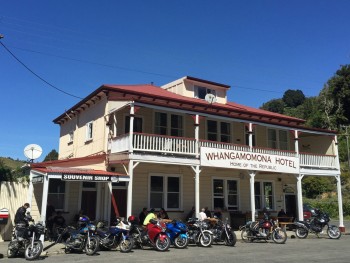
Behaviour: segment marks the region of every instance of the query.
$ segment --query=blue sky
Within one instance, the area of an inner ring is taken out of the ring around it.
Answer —
[[[51,121],[78,102],[77,98],[58,91],[57,88],[78,97],[84,97],[103,84],[131,84],[152,83],[161,85],[186,75],[230,85],[229,100],[258,108],[266,101],[282,97],[286,89],[301,89],[307,97],[318,95],[323,86],[342,64],[350,64],[350,1],[345,0],[329,1],[320,0],[298,1],[236,1],[180,0],[174,1],[148,0],[112,1],[102,0],[18,1],[14,0],[0,2],[0,34],[5,35],[1,41],[17,58],[34,72],[56,88],[49,86],[28,71],[0,45],[1,103],[0,156],[24,160],[23,149],[28,144],[37,143],[44,149],[42,159],[53,149],[58,150],[59,127]]]

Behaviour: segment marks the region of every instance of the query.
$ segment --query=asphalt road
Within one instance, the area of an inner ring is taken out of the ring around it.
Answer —
[[[281,245],[270,242],[258,242],[248,243],[238,240],[235,247],[229,247],[222,245],[214,245],[208,248],[199,247],[192,245],[183,250],[172,248],[167,252],[158,252],[152,249],[135,249],[129,253],[121,253],[118,251],[101,251],[96,255],[92,256],[88,256],[84,254],[52,254],[47,256],[43,256],[37,261],[42,262],[140,262],[189,262],[194,263],[198,262],[202,263],[233,262],[245,263],[264,262],[268,263],[281,262],[287,263],[296,262],[305,262],[309,263],[314,262],[329,262],[334,263],[339,262],[350,263],[350,235],[344,235],[338,240],[332,240],[327,237],[318,238],[311,234],[307,239],[302,240],[295,238],[288,238],[286,244]],[[24,258],[7,259],[5,255],[0,262],[25,262]]]

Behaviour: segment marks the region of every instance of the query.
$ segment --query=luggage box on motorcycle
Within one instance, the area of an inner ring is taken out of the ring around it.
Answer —
[[[3,209],[0,209],[0,224],[7,224],[8,222],[9,214],[9,210],[5,208],[1,208]]]

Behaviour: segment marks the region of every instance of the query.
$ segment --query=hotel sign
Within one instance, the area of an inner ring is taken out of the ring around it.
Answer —
[[[202,166],[239,169],[252,170],[271,172],[299,174],[299,159],[295,157],[282,156],[240,151],[222,149],[203,147],[201,147],[200,161]]]
[[[91,175],[73,174],[62,174],[61,179],[61,180],[68,181],[80,181],[99,182],[107,182],[111,181],[113,182],[118,181],[118,178],[114,176],[96,175]]]

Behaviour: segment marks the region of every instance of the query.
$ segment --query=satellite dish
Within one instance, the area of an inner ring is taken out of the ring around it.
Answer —
[[[207,95],[206,93],[205,99],[207,102],[211,104],[216,102],[217,98],[216,100],[216,96],[210,93],[208,93]]]
[[[24,149],[24,154],[28,159],[33,160],[34,160],[40,157],[42,153],[42,149],[39,145],[33,144],[28,144]]]

